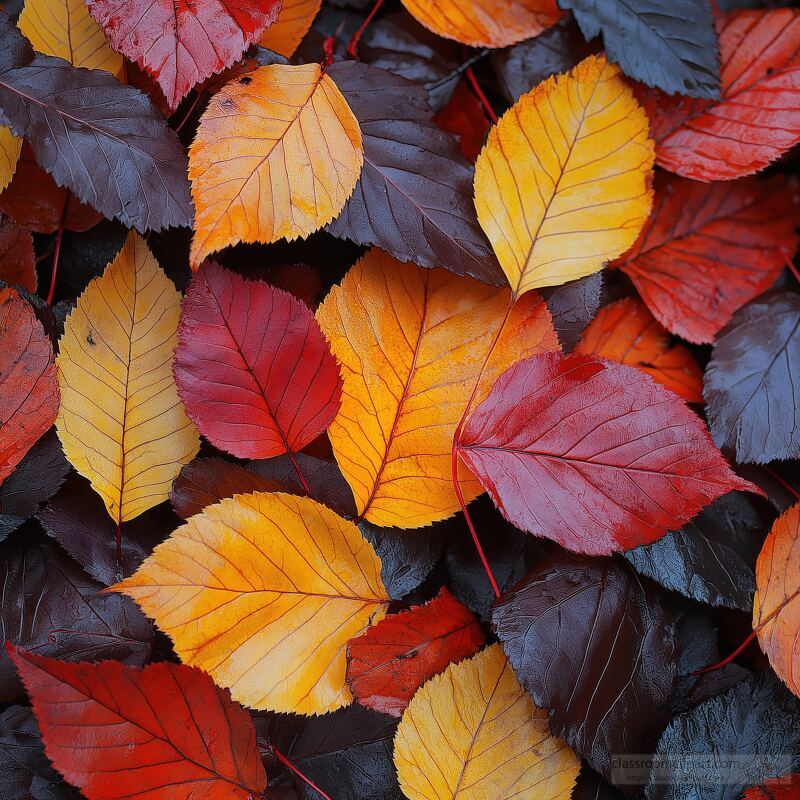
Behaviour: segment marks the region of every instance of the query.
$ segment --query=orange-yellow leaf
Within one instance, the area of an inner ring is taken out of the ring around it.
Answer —
[[[321,7],[322,0],[283,0],[278,19],[266,30],[259,44],[263,47],[278,53],[290,59],[300,43],[310,28]]]
[[[634,243],[653,206],[651,183],[655,147],[648,133],[648,119],[617,68],[600,55],[588,57],[567,74],[551,77],[519,99],[494,126],[475,167],[475,200],[478,217],[516,296],[536,287],[559,285],[601,270],[607,261],[623,253]]]
[[[363,163],[363,148],[359,124],[338,88],[317,63],[298,66],[271,65],[260,68],[229,83],[212,98],[201,119],[196,138],[191,146],[189,173],[196,213],[191,255],[192,266],[196,269],[208,254],[240,242],[270,242],[306,236],[330,222],[339,213],[356,185]]]
[[[89,13],[84,0],[26,0],[18,21],[19,30],[29,39],[35,51],[65,59],[76,67],[104,70],[118,76],[123,66],[123,57],[111,49],[101,29]]]
[[[310,498],[278,493],[241,494],[206,508],[159,545],[134,575],[113,588],[133,598],[171,639],[182,662],[206,670],[218,685],[229,688],[234,699],[254,708],[310,714],[331,711],[353,700],[345,679],[347,643],[385,615],[389,600],[380,576],[381,562],[356,526]]]
[[[507,46],[538,35],[558,21],[562,14],[554,0],[462,0],[403,0],[404,6],[421,24],[438,35],[472,46],[497,48]]]
[[[454,434],[509,306],[510,293],[440,269],[430,270],[399,262],[379,250],[372,250],[349,271],[340,285],[333,288],[316,315],[342,368],[343,388],[341,408],[328,432],[339,466],[353,490],[359,514],[376,525],[416,528],[450,516],[459,508],[451,480],[451,448]],[[484,370],[472,407],[484,399],[494,382],[514,361],[559,347],[549,313],[537,292],[515,304]],[[459,472],[465,497],[471,499],[481,492],[481,486],[464,467]]]
[[[775,672],[795,695],[800,696],[800,504],[796,504],[784,512],[775,522],[764,543],[756,565],[756,589],[753,611],[753,629],[757,631],[759,642]]]
[[[22,138],[17,137],[6,127],[0,126],[0,192],[4,191],[6,187],[10,184],[16,170],[16,166],[20,155],[22,144]]]
[[[587,355],[592,355],[636,367],[648,373],[657,381],[691,403],[702,403],[703,373],[690,351],[682,345],[671,345],[669,333],[663,328],[639,299],[630,297],[612,303],[602,308],[584,333],[574,352]]]
[[[112,519],[118,523],[129,520],[165,500],[183,464],[188,463],[199,450],[199,437],[178,398],[172,371],[173,355],[177,342],[180,296],[139,235],[131,232],[123,248],[101,277],[92,280],[67,318],[57,360],[61,402],[56,424],[66,457],[101,496]]]
[[[403,793],[411,800],[534,800],[569,800],[581,763],[564,741],[550,734],[547,712],[536,707],[517,681],[500,644],[494,644],[472,658],[450,666],[441,674],[431,679],[418,691],[405,711],[395,737],[394,761]]]

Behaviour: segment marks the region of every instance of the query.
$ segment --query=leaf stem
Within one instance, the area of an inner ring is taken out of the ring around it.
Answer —
[[[308,483],[303,473],[295,454],[290,449],[288,453],[290,460],[293,466],[301,484],[307,496],[311,497],[311,491]]]
[[[496,598],[500,597],[501,593],[477,534],[462,493],[458,477],[458,447],[464,426],[471,412],[473,403],[486,367],[491,358],[504,330],[516,301],[516,296],[512,293],[509,299],[503,319],[497,330],[476,378],[472,391],[454,433],[451,451],[451,476],[455,493],[477,551]]]
[[[116,524],[116,563],[118,575],[122,578],[122,544],[121,546],[122,538],[122,523],[118,520]]]
[[[471,85],[473,90],[482,104],[487,115],[491,122],[497,124],[498,118],[488,99],[482,90],[471,66],[465,70],[465,75]]]
[[[800,283],[800,273],[794,264],[792,259],[789,254],[789,252],[786,247],[780,247],[780,250],[783,256],[786,265],[797,281]]]
[[[191,116],[204,94],[204,91],[198,91],[188,110],[174,130],[176,134],[180,132]]]
[[[347,47],[347,54],[352,58],[358,60],[358,55],[357,48],[360,39],[376,14],[383,4],[384,0],[376,0],[372,9],[362,24],[352,37]]]
[[[452,71],[435,82],[425,84],[424,88],[430,93],[436,89],[459,77],[467,70],[492,51],[488,48],[484,48]]]
[[[793,487],[776,472],[764,464],[763,469],[766,472],[778,482],[789,492],[800,501],[800,492]]]
[[[321,789],[284,756],[274,745],[270,745],[272,752],[279,761],[301,779],[310,787],[320,794],[324,800],[331,800],[330,796]]]
[[[68,212],[69,205],[72,194],[68,191],[66,197],[53,253],[53,257],[51,273],[51,281],[46,301],[48,305],[52,305],[55,291],[56,280],[61,248]]]

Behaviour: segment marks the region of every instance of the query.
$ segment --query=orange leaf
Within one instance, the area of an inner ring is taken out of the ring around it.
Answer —
[[[356,185],[364,161],[360,126],[338,88],[317,63],[298,66],[268,65],[231,82],[212,98],[201,119],[196,138],[191,146],[189,172],[196,212],[191,261],[195,270],[210,253],[240,242],[272,243],[282,238],[293,239],[306,236],[330,222],[339,213]]]
[[[340,286],[334,287],[318,311],[319,322],[341,364],[344,383],[341,408],[328,433],[341,470],[353,490],[359,514],[379,526],[420,527],[452,515],[459,507],[451,480],[451,450],[455,429],[479,380],[473,406],[482,401],[497,378],[518,359],[555,349],[559,346],[549,313],[537,292],[517,302],[509,312],[510,293],[440,269],[430,270],[399,262],[379,250],[372,250],[348,272]],[[463,468],[460,475],[465,497],[471,499],[481,492],[480,484]],[[503,334],[489,358],[493,340],[504,323]]]
[[[554,0],[471,0],[467,2],[460,0],[403,0],[404,6],[421,24],[436,34],[471,46],[496,48],[503,47],[534,37],[553,25],[561,18],[562,14]]]
[[[757,631],[759,642],[775,672],[795,695],[800,696],[800,571],[797,566],[800,561],[800,504],[796,504],[783,513],[775,522],[764,543],[756,565],[756,590],[753,609],[753,629]]]
[[[322,5],[322,0],[283,0],[278,18],[264,33],[259,44],[263,47],[286,57],[291,58],[303,38],[309,30]]]
[[[691,353],[682,345],[670,346],[670,335],[654,318],[643,303],[636,298],[625,298],[603,307],[584,333],[574,352],[587,355],[594,355],[641,369],[667,388],[681,396],[689,403],[702,403],[702,372]]]
[[[609,65],[603,55],[588,57],[567,74],[551,77],[516,102],[491,130],[487,143],[477,161],[475,175],[475,201],[478,218],[492,245],[513,291],[518,296],[533,288],[558,285],[601,270],[607,261],[626,251],[635,241],[647,219],[652,205],[651,179],[655,148],[648,135],[648,119],[615,65]]]

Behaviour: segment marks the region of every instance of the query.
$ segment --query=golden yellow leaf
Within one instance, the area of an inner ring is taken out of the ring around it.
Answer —
[[[22,138],[17,137],[6,127],[0,125],[0,192],[4,191],[6,187],[10,184],[16,170],[16,166],[20,155],[22,144]]]
[[[298,66],[268,65],[229,83],[212,98],[201,119],[196,138],[191,146],[189,171],[196,214],[190,261],[196,269],[207,255],[237,242],[273,242],[283,238],[305,237],[337,216],[355,187],[363,165],[363,148],[359,124],[340,91],[317,63]]]
[[[241,494],[206,508],[159,545],[133,576],[114,587],[136,601],[172,639],[181,661],[207,671],[218,685],[229,688],[234,699],[254,708],[309,714],[331,711],[353,700],[345,679],[347,642],[384,616],[389,600],[380,576],[380,560],[355,525],[310,498],[278,493]]]
[[[340,285],[333,288],[316,315],[342,368],[343,390],[340,410],[328,432],[339,466],[353,490],[359,514],[379,526],[419,527],[452,515],[459,507],[452,484],[451,452],[453,437],[501,325],[504,330],[486,365],[472,407],[483,400],[496,379],[516,360],[559,347],[549,312],[537,292],[517,302],[508,314],[510,293],[440,269],[430,270],[399,262],[379,250],[372,250],[349,271]],[[458,473],[467,502],[482,491],[480,484],[463,466]]]
[[[533,288],[557,285],[594,273],[633,244],[648,217],[652,206],[651,181],[655,147],[649,136],[648,119],[616,67],[601,55],[588,57],[567,74],[549,78],[517,101],[492,129],[477,162],[475,176],[475,203],[479,221],[491,242],[512,289],[517,296]]]
[[[547,711],[537,708],[518,682],[499,644],[494,644],[470,659],[451,665],[441,674],[431,679],[417,692],[404,712],[395,737],[394,760],[402,792],[411,800],[543,800],[569,800],[581,763],[567,744],[549,732]]]
[[[123,66],[123,56],[111,49],[102,30],[89,13],[84,0],[27,0],[18,21],[19,30],[29,39],[35,51],[65,59],[76,67],[104,70],[118,76]]]
[[[753,629],[757,631],[759,642],[775,672],[793,693],[800,696],[800,504],[796,504],[785,511],[775,522],[764,543],[756,564],[756,589],[753,608]]]
[[[421,24],[438,35],[477,47],[504,47],[538,35],[556,23],[562,14],[554,0],[447,0],[402,0],[405,7]]]
[[[139,235],[131,232],[123,248],[101,277],[92,280],[67,318],[57,361],[61,403],[56,424],[66,457],[102,497],[112,519],[120,523],[131,519],[166,499],[174,479],[199,450],[199,435],[179,402],[171,367],[177,340],[180,296]]]
[[[278,19],[265,32],[259,44],[263,47],[271,50],[290,59],[300,43],[310,28],[321,7],[322,0],[283,0]]]

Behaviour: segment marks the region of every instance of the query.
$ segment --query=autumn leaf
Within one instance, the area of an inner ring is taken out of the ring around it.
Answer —
[[[203,435],[218,448],[242,458],[266,458],[299,451],[325,431],[339,409],[341,382],[338,365],[311,311],[300,300],[261,281],[249,281],[209,263],[192,280],[182,306],[174,370],[178,392],[188,414]]]
[[[238,242],[269,242],[307,236],[336,217],[356,185],[363,163],[363,147],[358,122],[333,81],[316,63],[299,66],[267,65],[230,83],[212,98],[203,116],[190,152],[189,174],[196,211],[191,259],[196,269],[209,254]]]
[[[768,779],[761,784],[750,788],[742,795],[742,800],[796,800],[797,795],[800,785],[800,773],[794,773],[790,775]]]
[[[541,289],[540,294],[544,298],[553,319],[553,323],[564,352],[572,351],[580,338],[584,330],[594,318],[599,310],[603,285],[603,273],[594,273],[581,279],[557,286]]]
[[[108,37],[112,47],[137,64],[155,79],[173,111],[194,86],[237,61],[249,46],[257,41],[266,28],[276,20],[280,9],[280,0],[238,0],[233,4],[218,0],[206,0],[200,3],[183,3],[176,5],[170,0],[86,0],[89,11]]]
[[[505,0],[499,4],[490,0],[475,0],[467,4],[453,0],[403,0],[403,5],[422,25],[437,34],[471,46],[499,48],[536,36],[557,22],[562,14],[554,0]]]
[[[206,800],[245,800],[260,795],[266,784],[266,777],[256,743],[255,729],[248,713],[232,701],[228,692],[215,686],[207,675],[186,666],[163,662],[139,669],[110,661],[95,664],[84,662],[72,664],[41,657],[9,645],[8,651],[23,680],[41,729],[47,756],[70,783],[80,788],[87,800],[119,800],[123,798],[163,800],[180,796],[201,796]]]
[[[0,214],[0,279],[8,283],[17,285],[29,292],[35,293],[38,281],[33,239],[30,232],[16,224],[12,219]]]
[[[781,8],[766,10],[741,10],[718,15],[716,25],[719,38],[721,65],[721,99],[717,102],[666,96],[656,90],[641,93],[640,98],[650,118],[658,165],[684,177],[702,181],[730,180],[755,173],[774,161],[800,140],[800,78],[797,68],[800,63],[800,11]]]
[[[669,530],[676,530],[717,497],[736,489],[761,493],[755,486],[735,475],[715,447],[701,420],[680,399],[637,369],[590,356],[549,353],[519,362],[500,377],[483,403],[471,414],[458,445],[458,453],[511,523],[535,535],[549,537],[570,550],[591,555],[607,554],[655,541]]]
[[[111,518],[118,523],[126,522],[167,498],[172,482],[182,466],[193,458],[199,447],[198,435],[178,399],[171,368],[172,357],[177,338],[179,295],[141,238],[132,232],[122,250],[102,275],[90,283],[67,318],[57,361],[62,400],[56,424],[67,457],[80,474],[88,478],[104,502]]]
[[[670,331],[696,343],[711,342],[736,310],[772,286],[783,268],[787,256],[793,256],[799,245],[794,223],[798,205],[798,188],[782,175],[764,181],[748,178],[728,184],[705,184],[661,175],[657,179],[653,213],[633,247],[615,263],[627,274],[655,317]]]
[[[375,245],[402,261],[411,261],[425,267],[443,267],[459,275],[468,275],[492,285],[504,285],[504,278],[496,258],[478,223],[472,199],[472,169],[458,154],[456,141],[436,127],[425,90],[387,72],[355,62],[340,62],[328,68],[328,75],[336,82],[358,121],[362,132],[364,151],[363,170],[353,193],[341,213],[327,228],[332,234],[366,245]]]
[[[78,69],[62,59],[33,53],[29,45],[4,13],[0,12],[0,122],[9,126],[15,135],[24,136],[35,152],[37,161],[54,179],[107,216],[141,232],[188,224],[192,216],[183,146],[145,95],[102,70]]]
[[[518,358],[558,347],[547,310],[537,294],[518,302],[509,312],[499,341],[490,355],[491,344],[500,331],[511,299],[508,290],[493,288],[442,270],[428,270],[399,263],[386,254],[373,249],[347,273],[341,285],[333,288],[316,315],[342,368],[343,388],[341,408],[328,433],[340,468],[352,488],[360,517],[380,526],[420,527],[452,515],[459,507],[451,480],[452,437],[474,389],[478,403],[496,378]],[[480,486],[464,471],[464,493],[469,499],[480,493]]]
[[[592,355],[636,367],[652,376],[656,381],[677,394],[690,403],[702,403],[702,371],[690,352],[681,345],[672,345],[668,334],[653,317],[642,302],[635,298],[625,298],[603,307],[595,319],[588,327],[574,350],[575,354]]]
[[[90,15],[83,0],[26,0],[18,21],[18,28],[37,52],[66,60],[74,66],[94,70],[101,69],[119,77],[123,69],[123,57],[112,50],[105,38],[104,33]]]
[[[753,607],[753,630],[757,632],[760,645],[766,654],[775,672],[795,695],[800,696],[800,647],[798,643],[800,628],[800,576],[797,569],[797,561],[800,550],[800,503],[791,507],[776,520],[764,543],[756,565],[756,590]]]
[[[0,483],[8,477],[37,440],[45,433],[55,420],[59,405],[59,393],[51,343],[30,305],[12,288],[0,288],[0,381]]]
[[[259,42],[260,46],[286,57],[291,58],[300,43],[309,30],[322,5],[322,0],[282,0],[280,11],[276,20],[268,28],[262,36]]]
[[[96,225],[102,219],[102,215],[92,208],[83,204],[68,190],[57,185],[53,178],[39,167],[29,146],[23,143],[13,179],[8,187],[0,196],[0,211],[12,218],[17,224],[34,232],[48,234],[56,233],[63,223],[65,230],[83,232]]]
[[[465,82],[461,81],[457,86],[451,98],[446,106],[435,115],[434,121],[441,129],[454,135],[458,140],[462,156],[468,161],[474,163],[483,147],[490,125],[481,102]]]
[[[0,125],[0,192],[4,191],[11,181],[14,175],[22,146],[22,139],[13,135],[10,129]]]
[[[669,93],[695,97],[718,98],[720,84],[717,40],[714,29],[711,4],[706,0],[638,0],[633,6],[622,0],[558,0],[561,8],[572,10],[587,42],[602,34],[608,60],[618,63],[627,75]]]
[[[396,735],[394,759],[403,793],[411,800],[448,800],[457,796],[466,800],[477,800],[490,796],[499,800],[530,796],[546,800],[569,799],[579,768],[579,761],[564,742],[550,734],[547,723],[547,713],[537,708],[520,686],[499,644],[494,644],[472,658],[450,666],[442,674],[429,680],[414,697],[405,711]]]
[[[516,102],[493,128],[475,167],[475,201],[478,219],[491,242],[515,296],[537,287],[559,285],[595,272],[632,245],[646,221],[652,205],[651,175],[654,155],[646,117],[617,68],[608,64],[603,56],[590,56],[568,73],[550,78]],[[529,130],[540,131],[534,138]]]
[[[667,703],[676,679],[678,654],[672,617],[658,588],[641,580],[626,564],[609,559],[578,559],[560,550],[540,561],[512,590],[501,597],[492,609],[492,624],[517,678],[539,706],[550,710],[550,730],[566,739],[575,752],[608,778],[612,775],[612,757],[651,751],[668,718]]]
[[[376,711],[399,717],[415,693],[428,679],[441,672],[451,663],[473,655],[485,641],[485,635],[474,615],[456,600],[444,587],[435,598],[426,604],[384,618],[361,636],[350,641],[348,647],[347,680],[355,699],[363,705]]]
[[[796,293],[776,290],[766,294],[741,309],[719,336],[706,369],[704,387],[710,430],[718,446],[735,454],[739,463],[766,463],[800,456],[800,407],[795,401],[800,384],[793,368],[800,354],[800,299]]]
[[[329,712],[353,700],[345,680],[347,642],[384,616],[389,600],[380,578],[380,561],[354,525],[315,501],[286,494],[251,493],[222,501],[190,519],[155,550],[136,573],[114,588],[133,598],[171,639],[182,662],[206,670],[218,684],[231,689],[232,696],[251,707],[307,714]]]

